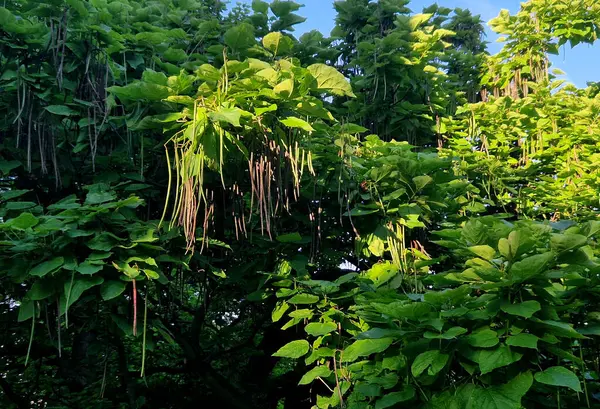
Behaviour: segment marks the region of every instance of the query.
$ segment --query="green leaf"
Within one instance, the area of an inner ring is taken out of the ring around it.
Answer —
[[[587,244],[588,238],[583,235],[562,233],[564,234],[552,234],[551,239],[551,247],[554,251],[558,252],[562,252],[572,250],[578,248]]]
[[[485,329],[476,332],[467,337],[469,344],[475,347],[479,347],[483,348],[492,347],[498,344],[499,340],[498,341],[498,336],[496,332],[490,329]]]
[[[467,332],[467,329],[456,326],[458,327],[453,327],[441,334],[438,334],[428,331],[424,333],[424,338],[431,339],[443,339],[447,340],[454,339],[458,336],[463,334]]]
[[[486,245],[479,245],[477,246],[473,246],[469,247],[469,250],[473,253],[482,258],[485,260],[491,261],[495,256],[496,255],[496,251],[490,246]]]
[[[2,192],[0,192],[0,199],[4,201],[8,201],[15,198],[22,196],[29,192],[30,192],[30,190],[22,189],[13,189],[15,190],[10,190]]]
[[[272,312],[272,322],[276,322],[280,320],[288,309],[289,309],[289,305],[288,303],[284,301],[279,301],[281,302],[278,302],[275,308]]]
[[[255,40],[254,28],[251,24],[245,23],[241,23],[227,30],[224,35],[224,43],[233,50],[238,52],[246,50],[254,45],[256,41]]]
[[[379,339],[373,339],[357,340],[343,351],[341,358],[342,362],[352,362],[362,356],[366,356],[384,351],[393,343],[394,339],[392,338],[381,338]]]
[[[569,388],[577,392],[582,392],[580,381],[576,375],[572,371],[560,366],[554,366],[535,374],[535,380],[541,383],[554,386],[560,386]]]
[[[546,270],[551,262],[554,258],[554,253],[548,251],[547,253],[539,254],[528,257],[518,262],[514,263],[510,269],[511,280],[516,283],[523,282],[540,274]]]
[[[431,350],[422,353],[417,356],[413,362],[411,366],[411,372],[413,376],[417,377],[423,373],[428,368],[428,375],[434,375],[438,373],[446,364],[449,358],[449,355],[441,353],[439,350]]]
[[[414,398],[415,394],[415,389],[410,385],[406,385],[402,391],[389,393],[384,396],[378,400],[375,405],[375,409],[385,409],[393,406],[398,403],[410,400]]]
[[[363,133],[368,131],[368,129],[362,126],[352,123],[344,123],[340,128],[340,133],[347,133],[352,134]]]
[[[317,336],[324,335],[336,330],[337,326],[335,322],[326,322],[324,323],[310,323],[306,325],[305,329],[306,333],[313,336]]]
[[[287,344],[274,353],[273,356],[279,357],[294,358],[292,359],[299,358],[307,354],[310,348],[309,343],[305,340],[296,340]]]
[[[264,47],[273,53],[275,56],[287,54],[293,47],[293,41],[289,37],[284,35],[280,32],[273,32],[268,34],[263,38],[262,42]]]
[[[285,30],[294,31],[292,26],[306,21],[306,18],[293,13],[290,13],[280,18],[271,24],[271,29],[274,31],[281,31]]]
[[[78,114],[78,113],[67,106],[63,105],[51,105],[44,108],[51,113],[56,115],[65,116],[75,115]]]
[[[273,88],[273,92],[278,95],[284,98],[288,98],[292,95],[294,88],[294,83],[293,79],[285,79],[279,83]]]
[[[382,395],[382,388],[380,385],[369,383],[361,382],[357,382],[354,389],[363,396],[368,397],[378,397]]]
[[[507,259],[508,260],[512,260],[512,257],[510,245],[509,241],[505,238],[501,238],[498,243],[498,249],[501,255]]]
[[[482,244],[486,241],[488,228],[480,221],[476,219],[471,219],[466,222],[464,226],[461,230],[461,235],[464,240],[470,245],[477,245]]]
[[[21,164],[22,163],[17,160],[6,160],[0,159],[0,173],[4,175],[4,176],[8,176],[11,170],[18,168]],[[7,192],[3,192],[2,195],[11,191],[10,190]]]
[[[29,228],[33,227],[37,225],[39,221],[39,219],[30,213],[24,212],[15,218],[8,220],[5,224],[5,226],[11,228],[19,230],[25,230]]]
[[[255,106],[254,111],[257,116],[259,116],[267,112],[273,112],[277,111],[278,107],[276,104],[272,104],[262,107],[256,107]]]
[[[157,72],[151,69],[147,68],[142,74],[142,81],[156,84],[158,85],[167,86],[168,84],[167,76],[163,73],[161,72]]]
[[[52,259],[41,263],[37,265],[29,271],[29,274],[33,276],[43,277],[44,276],[59,269],[64,263],[64,257],[56,257]]]
[[[378,303],[373,305],[378,311],[395,319],[420,319],[431,311],[432,309],[431,305],[423,302],[414,302],[406,304],[395,302],[388,304]]]
[[[415,30],[420,26],[425,23],[428,22],[432,15],[433,14],[427,14],[419,13],[421,14],[416,14],[410,18],[409,25],[411,29],[411,30]]]
[[[462,304],[467,296],[471,293],[472,289],[469,285],[463,285],[457,288],[448,289],[441,291],[430,291],[424,294],[424,299],[426,302],[439,307],[446,305],[456,306]]]
[[[534,319],[535,322],[537,322],[545,328],[556,336],[572,338],[577,338],[582,339],[586,337],[577,332],[570,324],[563,322],[556,321],[550,320],[538,320]]]
[[[109,251],[116,245],[115,240],[113,237],[106,233],[101,233],[89,241],[86,242],[86,244],[90,249],[104,252]]]
[[[229,108],[219,107],[217,110],[208,114],[209,118],[214,122],[223,122],[228,123],[236,127],[240,127],[240,120],[242,112],[239,108]]]
[[[139,100],[154,101],[160,101],[170,96],[171,92],[168,87],[156,84],[138,81],[137,82],[133,82],[125,86],[112,86],[106,89],[111,93],[115,95],[122,100],[130,100],[135,101]]]
[[[522,409],[521,399],[531,387],[533,382],[533,377],[529,371],[518,375],[504,385],[488,387],[487,388],[471,386],[464,389],[460,393],[463,403],[459,409]]]
[[[375,339],[391,337],[398,337],[404,334],[406,332],[399,330],[388,329],[380,328],[372,328],[368,330],[363,332],[362,332],[357,335],[357,339]]]
[[[512,350],[509,346],[501,345],[496,348],[491,350],[479,350],[467,357],[475,362],[479,364],[482,375],[488,373],[495,369],[506,366],[518,361],[522,358],[523,354]]]
[[[64,292],[61,297],[60,304],[61,305],[60,312],[61,315],[65,313],[70,306],[78,300],[84,292],[93,287],[101,284],[105,281],[102,277],[96,276],[91,277],[77,278],[73,281],[72,287],[70,280],[67,280],[64,285]],[[68,306],[67,303],[67,294],[69,294],[69,289],[71,290],[68,299]]]
[[[302,237],[301,236],[298,232],[292,232],[294,233],[283,234],[285,235],[280,235],[276,237],[276,240],[282,243],[294,243],[302,241]]]
[[[422,176],[417,176],[412,179],[415,184],[416,190],[419,191],[432,182],[433,182],[433,180],[430,176],[426,175],[420,175]]]
[[[297,11],[300,7],[304,6],[293,1],[283,0],[274,0],[270,5],[271,10],[275,16],[279,17],[283,17],[289,14],[294,11]]]
[[[521,347],[526,348],[537,349],[537,343],[539,339],[538,337],[532,334],[525,333],[521,333],[516,335],[508,337],[506,341],[506,345]]]
[[[100,289],[100,294],[101,292],[102,299],[106,301],[117,297],[125,291],[126,287],[126,283],[122,281],[118,280],[110,280],[103,283]]]
[[[303,385],[309,384],[314,381],[317,377],[325,378],[331,375],[332,371],[328,367],[324,365],[320,365],[313,368],[303,375],[301,379],[298,384]]]
[[[323,64],[313,64],[307,68],[310,73],[317,81],[317,89],[321,91],[325,91],[338,96],[344,96],[355,97],[350,84],[343,75],[334,68]]]
[[[180,49],[173,48],[169,48],[164,52],[163,57],[165,60],[171,62],[176,63],[180,63],[187,60],[187,55],[184,50]]]
[[[252,10],[257,13],[265,14],[268,12],[269,8],[269,3],[266,2],[261,0],[253,0],[252,3]]]
[[[89,192],[86,197],[85,204],[90,204],[92,205],[104,203],[115,200],[117,196],[113,193],[109,192]]]
[[[526,301],[521,303],[515,304],[506,304],[501,307],[502,311],[508,314],[528,318],[532,317],[534,313],[541,310],[541,304],[537,301]]]
[[[353,208],[350,212],[346,212],[342,215],[345,216],[349,216],[358,217],[372,214],[377,213],[381,210],[377,209],[369,209],[357,208]]]
[[[18,318],[18,322],[22,322],[27,320],[33,317],[34,313],[35,304],[33,300],[27,299],[23,299],[20,306],[19,307]]]
[[[287,301],[291,304],[313,304],[319,301],[319,296],[303,293],[299,294],[297,294],[292,297]]]
[[[91,275],[96,273],[102,270],[103,268],[103,264],[98,264],[90,263],[92,262],[86,260],[78,266],[77,265],[76,271],[77,271],[82,274],[87,275]]]
[[[17,202],[10,202],[6,203],[5,208],[7,210],[22,210],[29,209],[33,208],[37,206],[37,203],[33,202],[26,202],[21,201]]]
[[[311,125],[307,122],[303,120],[296,117],[288,117],[279,121],[288,127],[293,128],[297,128],[310,132],[314,131],[314,130]]]
[[[25,297],[33,301],[43,300],[47,298],[54,293],[54,289],[51,281],[45,280],[36,280],[33,284],[31,288]]]

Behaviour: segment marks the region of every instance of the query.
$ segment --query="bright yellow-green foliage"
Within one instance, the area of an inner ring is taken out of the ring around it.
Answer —
[[[491,26],[507,38],[501,53],[486,56],[481,19],[465,10],[432,6],[414,14],[405,0],[349,0],[335,2],[336,26],[330,38],[313,31],[295,39],[292,28],[302,21],[297,2],[278,0],[237,6],[229,14],[219,1],[27,0],[6,2],[0,9],[0,364],[0,408],[125,408],[346,409],[516,409],[600,407],[600,313],[599,204],[600,100],[597,83],[583,90],[555,79],[547,56],[565,44],[594,43],[600,28],[600,6],[595,1],[531,0],[514,17],[503,11]]]

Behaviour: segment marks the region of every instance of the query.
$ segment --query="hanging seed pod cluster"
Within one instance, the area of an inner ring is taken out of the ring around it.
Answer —
[[[281,59],[272,63],[251,59],[243,61],[228,60],[224,54],[224,64],[219,69],[207,64],[201,66],[194,77],[186,74],[169,78],[169,82],[175,84],[188,83],[188,87],[180,87],[183,95],[172,92],[165,100],[184,106],[183,110],[170,116],[172,136],[165,146],[169,167],[173,170],[163,217],[171,206],[170,227],[182,226],[186,239],[188,252],[195,249],[198,226],[202,226],[202,250],[207,244],[206,234],[219,197],[228,197],[227,207],[235,221],[235,237],[246,236],[254,212],[258,216],[257,228],[261,233],[272,237],[274,218],[282,211],[289,210],[290,204],[299,199],[301,179],[306,172],[314,174],[309,142],[321,123],[334,121],[318,95],[352,95],[349,82],[333,68],[320,64],[304,68],[293,65],[290,61]],[[204,220],[200,224],[197,220],[199,213],[204,213]],[[195,84],[199,85],[195,94],[191,90]],[[245,194],[249,201],[249,209],[245,204]]]

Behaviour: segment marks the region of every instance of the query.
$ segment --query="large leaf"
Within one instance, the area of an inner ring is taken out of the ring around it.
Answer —
[[[551,239],[551,243],[552,249],[558,252],[562,252],[572,250],[587,244],[587,237],[583,235],[575,234],[569,234],[565,233],[563,234],[553,234]]]
[[[278,302],[275,308],[272,312],[272,322],[276,322],[280,320],[283,316],[284,314],[289,308],[290,307],[288,303],[284,301],[279,301],[281,302]]]
[[[44,108],[51,113],[57,115],[64,116],[68,116],[77,114],[78,113],[67,106],[63,105],[51,105]]]
[[[512,281],[516,283],[520,283],[537,276],[546,270],[551,262],[554,258],[554,253],[548,252],[531,256],[513,264],[510,271]]]
[[[295,232],[291,233],[280,235],[276,237],[276,240],[282,243],[294,243],[302,241],[302,237],[298,232]]]
[[[168,87],[151,83],[138,81],[124,86],[114,86],[107,88],[108,91],[123,100],[130,100],[135,101],[139,100],[158,101],[165,99],[169,96],[171,92]]]
[[[385,409],[393,406],[399,403],[412,399],[415,395],[415,388],[409,385],[405,387],[402,391],[389,393],[384,396],[378,400],[375,405],[375,409]]]
[[[495,257],[496,251],[491,247],[487,245],[480,245],[476,246],[472,246],[468,249],[473,253],[482,258],[486,260],[491,260]]]
[[[446,364],[449,358],[449,356],[440,352],[439,350],[432,350],[421,353],[417,356],[413,362],[411,366],[411,373],[416,377],[420,375],[428,368],[428,375],[434,375],[440,371]]]
[[[37,225],[39,221],[39,219],[30,213],[24,212],[15,218],[11,219],[3,225],[11,228],[19,230],[25,230],[29,228],[33,227]]]
[[[106,301],[117,297],[124,292],[126,287],[126,283],[122,281],[118,280],[110,280],[103,283],[100,289],[101,297]]]
[[[545,328],[550,332],[555,335],[560,337],[577,338],[586,338],[576,331],[570,324],[563,322],[551,320],[538,320],[534,318],[532,319],[538,323]]]
[[[549,385],[567,387],[577,392],[582,392],[580,382],[577,376],[571,371],[566,368],[559,366],[554,366],[535,374],[535,380],[538,382]]]
[[[458,327],[453,327],[442,333],[438,334],[428,331],[424,333],[424,337],[430,339],[443,339],[447,340],[454,339],[463,334],[467,332],[467,329],[456,326]]]
[[[297,3],[293,1],[283,0],[275,0],[270,4],[270,8],[274,15],[278,17],[282,17],[287,15],[294,11],[296,11],[304,5]]]
[[[295,358],[299,358],[307,354],[310,348],[309,343],[305,340],[295,340],[285,345],[272,355],[278,357]]]
[[[208,113],[208,115],[212,121],[217,122],[221,122],[228,123],[236,127],[240,127],[240,120],[242,112],[239,108],[229,108],[219,107],[216,111]]]
[[[359,357],[366,356],[384,351],[393,343],[394,339],[392,338],[382,338],[378,339],[371,339],[357,340],[343,351],[341,359],[344,362],[352,362],[359,358]]]
[[[529,371],[518,375],[504,385],[488,387],[486,388],[475,386],[467,387],[459,392],[463,401],[461,408],[468,409],[522,409],[521,400],[532,386],[533,381],[533,377]]]
[[[325,378],[332,374],[331,369],[324,365],[320,365],[315,367],[310,370],[305,374],[303,376],[299,382],[299,385],[304,385],[309,384],[318,377]]]
[[[67,280],[64,284],[64,292],[60,300],[60,313],[64,314],[68,309],[73,304],[81,297],[84,292],[95,286],[102,284],[105,280],[101,277],[97,276],[91,276],[93,277],[75,278],[71,286],[71,280]]]
[[[273,92],[278,95],[279,95],[284,98],[290,98],[293,92],[294,88],[294,83],[293,79],[289,78],[284,80],[279,83],[273,88]]]
[[[467,357],[477,363],[478,363],[482,374],[486,374],[498,368],[509,365],[520,360],[524,354],[515,351],[506,345],[501,345],[493,349],[486,349],[469,352],[467,353]]]
[[[246,50],[251,47],[256,43],[255,39],[254,28],[251,24],[246,23],[242,23],[227,30],[224,35],[224,41],[226,45],[235,51],[242,51]]]
[[[539,339],[538,337],[532,334],[526,333],[521,333],[516,335],[508,337],[506,340],[506,344],[511,346],[515,346],[525,348],[537,349],[537,343]]]
[[[82,274],[87,275],[91,275],[96,273],[102,270],[103,268],[103,264],[92,263],[92,262],[86,260],[78,266],[77,265],[76,271],[77,271]]]
[[[516,304],[507,304],[502,306],[501,309],[508,314],[512,315],[519,316],[526,318],[530,318],[536,312],[540,311],[541,307],[539,302],[531,300]]]
[[[313,127],[307,122],[299,118],[295,117],[288,117],[279,121],[288,127],[293,128],[297,128],[310,132],[314,131]]]
[[[50,273],[55,271],[61,267],[64,263],[64,257],[56,257],[52,259],[41,263],[37,265],[29,271],[29,274],[35,276],[42,277]]]
[[[305,329],[306,333],[310,335],[317,336],[324,335],[336,330],[338,326],[333,322],[326,322],[324,323],[310,323],[306,325]]]
[[[28,292],[26,296],[29,299],[34,301],[41,300],[48,298],[49,296],[53,294],[54,290],[52,281],[47,279],[43,280],[38,280],[34,282],[31,288]]]
[[[346,78],[334,68],[323,64],[313,64],[308,67],[308,70],[312,76],[317,80],[317,89],[321,91],[325,91],[335,95],[355,97],[350,84]]]
[[[282,55],[286,55],[293,47],[293,41],[289,37],[284,35],[280,32],[273,32],[268,34],[263,38],[262,42],[264,47],[270,51],[276,56]]]
[[[35,303],[33,300],[28,299],[24,299],[21,303],[19,307],[18,318],[17,317],[18,322],[22,322],[27,320],[33,317],[34,313]]]
[[[496,332],[488,328],[489,329],[484,329],[476,332],[467,337],[469,344],[475,347],[481,347],[483,348],[492,347],[498,344],[499,342],[498,336]]]
[[[288,303],[293,304],[313,304],[319,301],[319,297],[315,295],[303,293],[299,294],[297,294],[288,300]]]

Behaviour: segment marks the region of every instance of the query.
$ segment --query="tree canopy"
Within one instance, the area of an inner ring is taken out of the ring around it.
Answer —
[[[0,379],[1,408],[195,408],[199,406],[247,409],[378,409],[406,407],[428,409],[600,408],[600,219],[600,99],[597,82],[582,90],[564,81],[548,60],[563,47],[594,43],[600,33],[600,3],[593,0],[528,0],[514,16],[504,10],[490,24],[505,44],[496,56],[487,52],[482,19],[467,10],[432,6],[413,11],[408,0],[343,0],[334,2],[336,24],[329,36],[314,30],[295,37],[294,26],[305,21],[299,4],[289,0],[255,1],[228,9],[222,1],[165,0],[6,0],[0,10]]]

